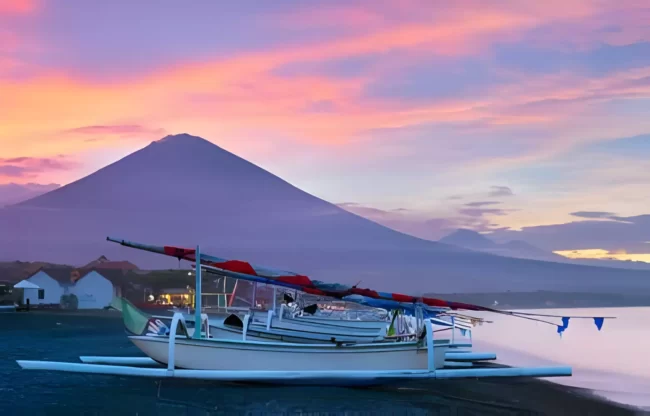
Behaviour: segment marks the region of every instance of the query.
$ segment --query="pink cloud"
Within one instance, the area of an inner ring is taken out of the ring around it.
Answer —
[[[384,16],[376,10],[372,10],[370,7],[350,6],[328,6],[315,8],[301,8],[288,12],[265,14],[261,20],[266,24],[272,27],[280,26],[286,29],[292,29],[339,28],[344,27],[365,28],[379,25],[385,22]]]
[[[75,169],[79,167],[78,163],[67,160],[64,156],[60,156],[53,158],[19,157],[9,158],[0,158],[0,178],[33,178],[43,173],[54,171]]]
[[[0,54],[8,54],[12,53],[16,51],[20,43],[18,38],[15,33],[3,30],[0,27]]]
[[[465,51],[482,52],[468,44],[483,45],[497,39],[508,42],[526,38],[529,44],[544,45],[556,48],[568,45],[572,48],[589,48],[605,43],[621,45],[649,39],[650,27],[647,23],[650,18],[650,11],[643,2],[636,1],[596,0],[579,0],[569,3],[557,1],[539,2],[524,2],[513,0],[490,2],[479,0],[464,0],[439,7],[427,0],[411,0],[407,1],[382,3],[373,1],[363,1],[347,6],[324,6],[317,9],[303,8],[294,11],[264,16],[268,24],[282,26],[288,29],[308,29],[330,27],[342,28],[355,32],[372,29],[378,32],[387,32],[397,29],[406,22],[414,27],[420,25],[432,28],[443,28],[437,33],[446,33],[448,52],[452,54],[461,54]],[[478,22],[479,27],[490,21],[493,29],[500,29],[502,36],[495,38],[493,30],[471,40],[472,30],[465,26],[466,22]],[[460,30],[446,31],[445,26],[452,21]],[[422,44],[428,43],[427,36],[422,36]],[[605,30],[616,25],[617,31]],[[393,36],[399,43],[399,34]]]
[[[0,15],[17,15],[28,14],[36,10],[37,6],[36,1],[32,0],[0,0]]]
[[[362,30],[344,34],[332,40],[310,44],[284,46],[276,49],[240,53],[229,57],[176,65],[109,85],[59,72],[42,73],[24,82],[0,83],[7,101],[13,105],[0,112],[0,122],[8,126],[7,137],[44,137],[54,131],[64,136],[58,144],[67,153],[81,149],[100,136],[114,137],[128,135],[161,136],[165,133],[145,126],[163,126],[170,131],[186,131],[189,125],[199,133],[226,141],[260,133],[315,145],[369,146],[368,141],[361,143],[360,136],[373,129],[397,129],[424,124],[455,123],[478,132],[498,132],[520,127],[547,126],[551,134],[561,130],[579,114],[597,111],[588,104],[623,97],[650,96],[641,78],[619,73],[608,81],[579,74],[560,74],[553,77],[541,77],[523,73],[512,74],[512,83],[490,88],[478,98],[432,98],[429,102],[395,99],[370,99],[363,96],[365,87],[386,77],[386,68],[399,68],[435,53],[459,56],[486,54],[492,42],[517,40],[530,31],[548,24],[574,24],[575,30],[599,41],[610,34],[593,30],[602,23],[580,23],[621,7],[618,2],[577,1],[559,8],[557,3],[523,3],[512,0],[496,4],[477,0],[445,6],[433,16],[421,10],[431,10],[430,2],[396,3],[366,3],[364,7],[342,7],[320,10],[307,17],[302,10],[277,21],[285,24],[300,24],[302,17],[312,19],[309,24],[325,24],[336,18],[347,26],[362,25]],[[345,78],[333,76],[278,76],[273,71],[283,65],[372,55],[378,57],[398,50],[404,59],[381,60],[360,76]],[[624,15],[614,15],[611,24],[639,21],[632,10]],[[570,143],[558,134],[559,139],[544,144],[546,153]],[[15,154],[22,154],[23,139],[16,139],[15,143],[3,144]],[[327,111],[305,111],[314,107],[314,103],[327,103]],[[531,145],[532,151],[524,157],[539,157],[539,149]],[[42,145],[52,152],[55,146],[43,140]],[[39,115],[39,127],[33,125],[34,113]],[[109,124],[120,119],[120,124]]]

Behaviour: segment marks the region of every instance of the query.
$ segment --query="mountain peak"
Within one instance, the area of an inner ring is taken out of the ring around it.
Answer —
[[[182,133],[178,134],[168,135],[152,143],[178,143],[189,144],[192,142],[206,142],[212,144],[211,142],[198,136],[191,135],[187,133]]]
[[[168,149],[174,154],[178,151],[183,151],[186,153],[205,152],[209,152],[213,154],[218,153],[229,153],[223,148],[204,138],[186,133],[176,134],[168,135],[158,140],[152,141],[150,145],[145,148]]]
[[[490,248],[496,245],[494,242],[481,234],[475,231],[467,229],[457,229],[456,231],[441,239],[440,242],[447,244],[450,244],[471,249],[483,249]]]
[[[197,207],[205,210],[226,198],[232,207],[238,204],[249,206],[245,201],[254,195],[273,204],[277,199],[311,201],[310,196],[261,168],[201,137],[184,133],[167,136],[83,178],[54,191],[24,202],[23,206],[46,208],[73,208],[157,210],[162,206],[186,211]]]

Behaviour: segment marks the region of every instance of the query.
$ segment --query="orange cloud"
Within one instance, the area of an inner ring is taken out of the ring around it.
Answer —
[[[572,250],[554,251],[554,253],[558,254],[571,259],[605,259],[625,261],[638,261],[650,263],[650,253],[628,253],[624,250],[620,250],[610,251],[602,249],[582,249],[578,250]]]

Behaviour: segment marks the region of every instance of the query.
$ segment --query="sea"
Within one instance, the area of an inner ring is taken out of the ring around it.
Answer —
[[[78,356],[85,355],[140,356],[141,352],[125,337],[122,319],[111,314],[55,313],[0,313],[0,415],[287,415],[291,414],[310,415],[505,415],[522,414],[499,405],[444,396],[417,389],[368,389],[260,386],[207,383],[183,380],[163,380],[96,375],[21,370],[15,361],[23,359],[78,362]],[[650,362],[645,355],[650,349],[650,308],[542,310],[538,312],[566,316],[615,316],[617,319],[607,319],[599,332],[592,320],[571,319],[561,338],[553,326],[504,316],[488,316],[493,323],[476,327],[472,334],[476,351],[497,353],[500,361],[509,365],[573,365],[574,377],[552,379],[556,382],[590,389],[606,398],[642,408],[650,406]],[[463,335],[456,334],[458,342]]]
[[[554,382],[587,389],[610,400],[650,411],[650,307],[626,307],[620,308],[522,310],[521,312],[569,317],[568,327],[559,334],[556,326],[524,319],[492,314],[473,314],[493,322],[475,328],[472,333],[474,350],[497,352],[498,362],[512,366],[567,365],[573,368],[573,376],[549,379]],[[602,328],[598,329],[593,318],[584,319],[576,317],[605,317]],[[541,318],[555,325],[562,325],[561,318]]]

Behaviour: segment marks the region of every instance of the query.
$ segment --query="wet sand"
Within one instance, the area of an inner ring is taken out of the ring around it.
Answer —
[[[590,390],[564,386],[540,379],[485,379],[483,380],[451,380],[427,386],[427,391],[448,398],[484,404],[488,403],[495,407],[500,407],[506,414],[509,409],[513,414],[550,415],[625,415],[644,414],[641,410],[615,403],[595,395]]]
[[[303,414],[333,415],[338,414],[371,415],[389,414],[422,415],[631,415],[644,413],[593,395],[587,390],[531,379],[450,380],[412,383],[401,388],[390,387],[353,389],[347,388],[291,387],[240,385],[172,380],[158,381],[147,379],[47,372],[32,372],[20,370],[14,360],[33,359],[77,361],[79,355],[103,355],[132,356],[141,354],[124,335],[120,314],[114,311],[31,311],[27,313],[0,314],[0,351],[7,352],[0,361],[0,414],[119,414],[199,414],[203,415],[240,414],[258,415]]]

